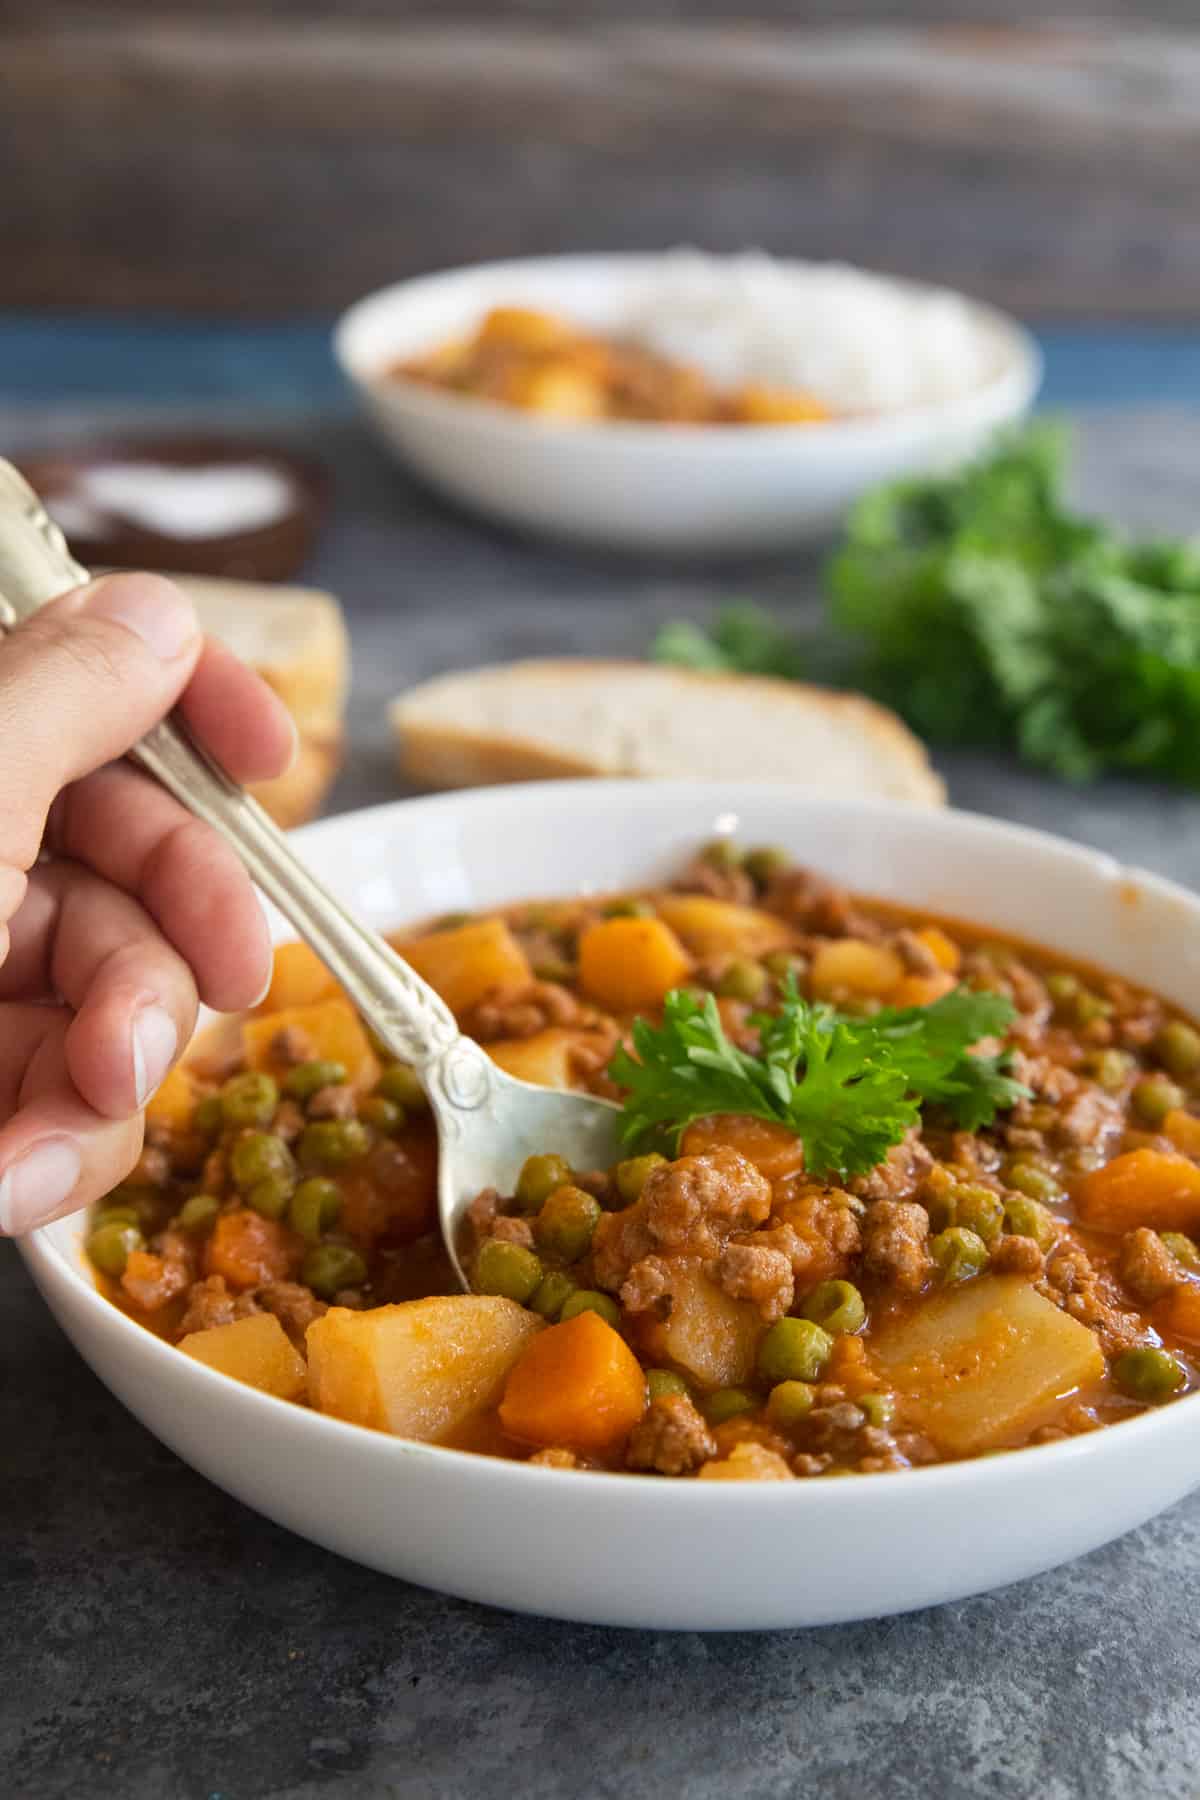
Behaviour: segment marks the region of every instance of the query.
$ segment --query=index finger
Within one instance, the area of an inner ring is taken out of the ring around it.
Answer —
[[[28,870],[38,855],[48,810],[61,788],[122,755],[173,706],[188,683],[203,645],[191,603],[173,583],[152,575],[107,576],[50,603],[0,643],[0,752],[5,776],[0,791],[0,867]]]

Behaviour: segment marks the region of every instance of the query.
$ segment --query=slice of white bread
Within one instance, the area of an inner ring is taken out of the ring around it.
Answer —
[[[288,827],[305,822],[316,814],[341,764],[344,714],[349,684],[350,664],[348,636],[342,610],[333,596],[318,590],[233,580],[182,576],[175,578],[194,600],[203,629],[224,643],[268,682],[291,712],[300,733],[299,752],[291,769],[277,780],[255,786],[253,792],[280,825]]]
[[[531,779],[588,776],[638,776],[712,779],[741,778],[795,783],[820,793],[873,796],[926,805],[942,804],[946,792],[921,743],[895,715],[864,697],[766,677],[706,673],[650,663],[543,659],[450,674],[417,686],[394,701],[390,710],[404,779],[423,788],[451,788]]]

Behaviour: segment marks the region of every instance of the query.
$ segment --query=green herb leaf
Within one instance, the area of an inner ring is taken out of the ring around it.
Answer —
[[[923,1101],[944,1105],[965,1129],[977,1129],[1028,1091],[1007,1075],[1004,1056],[972,1057],[971,1045],[1005,1031],[1015,1013],[1005,997],[958,990],[926,1008],[886,1009],[867,1019],[841,1017],[829,1007],[807,1003],[789,980],[778,1012],[753,1016],[760,1037],[760,1054],[744,1052],[726,1036],[713,995],[678,989],[667,995],[660,1027],[639,1018],[633,1026],[633,1053],[620,1049],[608,1071],[627,1094],[621,1135],[630,1144],[649,1135],[664,1136],[674,1147],[691,1121],[710,1114],[744,1114],[779,1124],[801,1136],[809,1169],[844,1176],[867,1172],[918,1122]]]
[[[1200,543],[1182,541],[1126,542],[1108,525],[1073,512],[1062,497],[1068,440],[1060,428],[1043,423],[1000,440],[988,455],[950,475],[905,479],[866,494],[848,520],[843,542],[825,569],[834,641],[798,638],[771,616],[743,605],[719,614],[709,632],[694,625],[667,625],[652,654],[698,667],[790,676],[804,673],[869,691],[898,710],[917,731],[936,742],[1006,745],[1070,781],[1088,780],[1113,769],[1157,775],[1200,788]]]

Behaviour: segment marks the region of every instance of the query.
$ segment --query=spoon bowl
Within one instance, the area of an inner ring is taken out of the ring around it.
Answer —
[[[411,1065],[427,1091],[439,1136],[439,1219],[449,1257],[464,1287],[469,1286],[459,1252],[465,1210],[481,1188],[511,1184],[525,1156],[550,1147],[580,1169],[610,1164],[616,1157],[618,1110],[612,1103],[537,1087],[503,1073],[479,1045],[463,1035],[443,999],[377,935],[362,925],[308,869],[261,807],[191,738],[179,719],[162,721],[136,745],[130,756],[231,845],[256,883],[321,959],[371,1030],[398,1061]],[[0,630],[12,630],[55,596],[90,580],[35,493],[12,465],[0,460]]]

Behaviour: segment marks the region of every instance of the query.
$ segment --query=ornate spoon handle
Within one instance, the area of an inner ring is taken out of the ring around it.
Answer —
[[[150,730],[130,754],[196,816],[213,827],[236,849],[252,878],[315,951],[394,1055],[420,1069],[441,1057],[461,1037],[455,1019],[438,995],[378,937],[364,929],[306,868],[264,810],[193,741],[180,721],[169,718]],[[0,629],[10,630],[55,596],[90,579],[88,573],[70,555],[64,537],[29,486],[12,466],[0,459]]]

